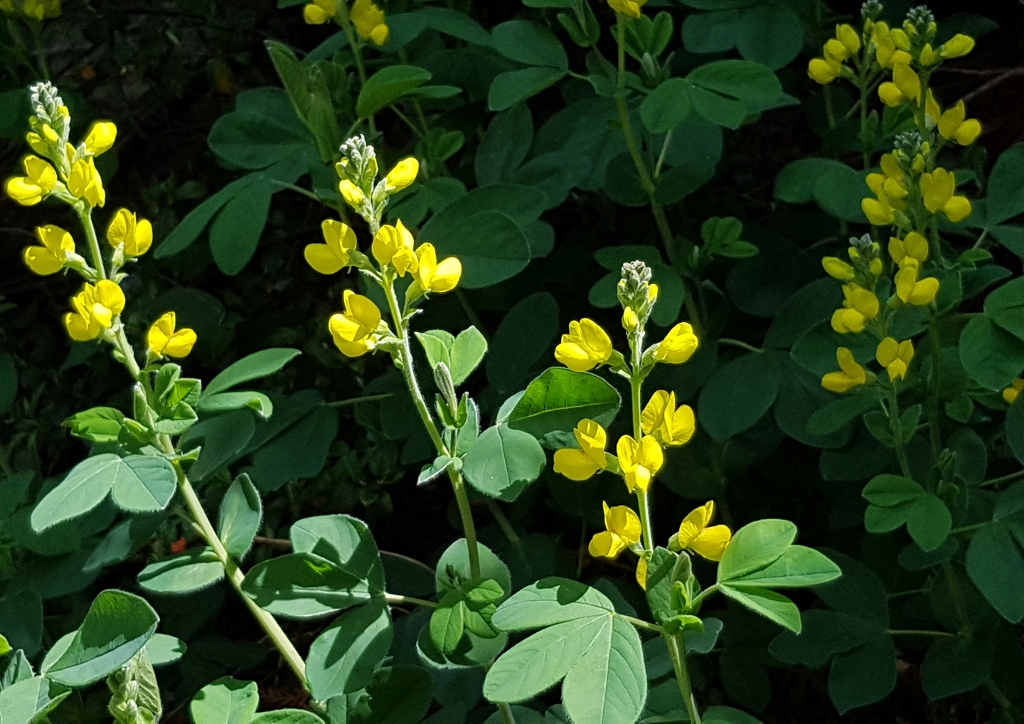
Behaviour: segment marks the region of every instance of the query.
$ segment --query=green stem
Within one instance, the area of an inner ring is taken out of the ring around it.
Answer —
[[[509,704],[505,703],[498,703],[497,707],[502,716],[503,720],[506,724],[515,724],[515,718]]]
[[[615,614],[633,625],[639,628],[657,633],[663,633],[664,631],[662,627],[656,624],[623,614],[617,613]]]
[[[683,700],[687,710],[689,719],[692,724],[701,724],[701,718],[693,692],[686,661],[684,636],[681,632],[673,635],[663,634],[671,657],[676,677]]]
[[[488,509],[510,543],[517,548],[521,548],[521,540],[511,523],[498,504],[493,499],[487,499],[486,504]]]
[[[389,604],[396,605],[409,604],[423,607],[436,608],[440,605],[435,602],[423,599],[395,594],[385,593],[385,599]]]
[[[760,353],[764,353],[763,349],[751,345],[743,341],[730,338],[720,338],[718,341],[719,344],[734,346],[751,352]]]
[[[990,524],[989,522],[979,523],[955,528],[950,531],[950,535],[956,535],[969,533],[982,528]]]
[[[995,478],[982,482],[979,487],[995,487],[1004,483],[1011,482],[1024,476],[1024,469],[1007,475]]]
[[[639,446],[643,436],[641,418],[642,414],[641,405],[642,380],[640,371],[644,332],[640,328],[630,338],[632,360],[630,376],[631,396],[631,404],[633,427],[633,436]],[[648,492],[637,488],[636,493],[645,551],[654,552],[654,536],[650,519],[650,506]]]
[[[949,638],[957,638],[957,635],[946,631],[916,630],[887,629],[886,633],[895,636],[925,636]]]
[[[275,179],[271,180],[279,188],[291,190],[324,205],[326,203],[314,193],[308,190],[294,184],[285,182]]]
[[[371,395],[335,401],[327,404],[330,406],[337,408],[351,406],[363,403],[381,401],[393,397],[391,393]]]
[[[452,451],[448,450],[432,417],[419,387],[414,368],[414,362],[406,320],[402,316],[393,283],[393,278],[387,276],[382,283],[400,345],[397,355],[399,364],[408,389],[421,420],[439,455],[450,456]],[[476,578],[480,576],[479,549],[467,489],[461,473],[449,468],[448,473],[456,499],[467,545],[471,577]]]
[[[367,82],[367,76],[364,63],[361,52],[361,46],[358,41],[349,16],[347,1],[338,2],[338,16],[349,44],[352,50],[361,84],[361,88],[365,87]],[[371,136],[376,136],[376,130],[374,116],[372,113],[367,118],[370,130]]]
[[[929,323],[928,335],[931,343],[933,364],[932,377],[929,393],[929,435],[934,461],[938,463],[942,449],[941,432],[940,391],[941,359],[941,342],[936,319],[933,315]]]
[[[693,599],[688,609],[693,612],[699,610],[699,605],[707,598],[719,590],[718,584],[713,584],[713,585],[704,590]]]
[[[893,434],[895,447],[898,459],[903,476],[909,479],[913,479],[902,438],[902,433],[898,403],[898,399],[894,388],[890,388],[890,408],[889,412],[890,422],[890,430]]]
[[[90,254],[93,260],[93,265],[96,271],[98,279],[108,279],[105,268],[100,245],[98,238],[91,216],[91,207],[86,206],[84,211],[80,211],[78,215],[89,245]]]

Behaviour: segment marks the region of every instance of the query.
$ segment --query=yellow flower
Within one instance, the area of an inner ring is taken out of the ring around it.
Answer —
[[[30,155],[23,158],[23,166],[26,175],[22,177],[14,177],[9,179],[6,184],[6,193],[16,202],[25,206],[31,206],[37,204],[54,190],[57,183],[56,171],[48,162],[37,156]]]
[[[807,73],[810,78],[821,85],[826,85],[831,83],[842,74],[842,66],[840,62],[829,57],[823,57],[821,58],[814,58],[809,62]]]
[[[838,280],[845,281],[849,281],[855,277],[855,270],[850,264],[836,257],[829,256],[822,259],[822,266],[828,275]]]
[[[376,346],[375,333],[381,321],[381,314],[375,303],[367,297],[357,294],[350,289],[346,289],[343,294],[344,312],[332,315],[329,321],[329,328],[335,344],[344,355],[350,357],[358,357],[372,350]]]
[[[920,187],[925,207],[932,213],[943,212],[950,221],[956,223],[968,217],[972,211],[971,202],[966,197],[954,195],[956,187],[956,181],[953,173],[943,168],[936,168],[934,172],[924,172],[920,178]]]
[[[418,160],[413,157],[407,157],[398,163],[385,177],[385,188],[390,193],[396,193],[404,189],[409,186],[415,181],[418,174],[419,166]]]
[[[67,255],[75,252],[75,245],[70,233],[55,225],[48,225],[36,228],[36,234],[40,244],[27,247],[23,250],[23,260],[32,272],[39,275],[51,275],[60,271],[64,266]]]
[[[1002,397],[1007,403],[1012,405],[1024,391],[1024,379],[1018,378],[1013,381],[1010,387],[1005,388],[1002,392]]]
[[[351,181],[347,179],[344,179],[339,182],[339,191],[346,202],[354,209],[358,210],[365,200],[366,197],[362,190]]]
[[[917,263],[909,263],[905,262],[895,276],[895,281],[897,295],[904,303],[919,306],[926,306],[934,300],[940,288],[939,279],[930,277],[918,280],[919,267]]]
[[[380,47],[386,43],[391,32],[385,22],[384,12],[370,0],[356,0],[350,11],[350,17],[360,36],[365,39],[371,40]]]
[[[643,410],[641,417],[642,430],[644,434],[653,436],[666,446],[680,446],[686,444],[692,437],[695,432],[695,418],[692,408],[684,404],[677,408],[675,392],[670,393],[660,389],[654,393]]]
[[[69,335],[76,341],[88,341],[94,339],[113,325],[114,318],[123,311],[125,304],[125,297],[121,289],[115,282],[108,280],[101,280],[96,285],[86,284],[81,292],[71,299],[75,312],[65,313],[64,322]]]
[[[416,249],[417,263],[415,273],[415,283],[423,292],[446,293],[455,289],[461,279],[462,269],[461,261],[455,257],[448,257],[438,263],[434,246],[429,243],[425,243]]]
[[[598,365],[606,362],[612,355],[612,343],[607,333],[593,320],[586,318],[570,322],[568,334],[563,334],[561,340],[555,351],[555,356],[558,361],[576,372],[586,372]]]
[[[690,359],[699,346],[699,341],[689,323],[679,323],[674,326],[657,346],[654,351],[654,356],[657,361],[670,364],[679,364],[684,363]]]
[[[924,262],[929,256],[929,244],[926,238],[916,231],[911,231],[902,240],[897,237],[891,237],[888,246],[888,251],[894,262],[901,266],[906,261],[917,263]]]
[[[639,318],[632,307],[626,306],[624,309],[621,322],[624,329],[629,333],[636,331],[639,327],[640,323]]]
[[[921,94],[921,81],[916,72],[906,63],[898,63],[893,66],[893,81],[883,83],[878,90],[879,97],[887,106],[894,107],[901,105],[907,101],[918,102]]]
[[[137,220],[136,214],[123,208],[117,211],[110,223],[107,230],[107,240],[115,249],[123,244],[125,248],[125,254],[130,257],[138,257],[146,253],[151,246],[153,238],[152,224],[146,219]]]
[[[981,124],[977,119],[966,119],[965,103],[961,100],[954,106],[946,110],[937,120],[937,125],[940,136],[948,140],[955,140],[959,145],[966,146],[973,144],[982,131]]]
[[[38,21],[55,18],[61,15],[62,9],[61,0],[24,0],[21,9],[23,14]],[[13,11],[13,4],[11,4],[11,11]]]
[[[689,549],[706,559],[713,561],[720,561],[731,539],[731,531],[726,525],[719,525],[708,527],[714,512],[714,506],[713,501],[709,501],[703,506],[697,508],[687,515],[680,524],[677,536],[677,543],[681,549]]]
[[[609,6],[617,13],[638,19],[641,15],[641,8],[646,4],[648,0],[608,0]]]
[[[92,156],[81,158],[72,165],[70,174],[67,183],[67,187],[71,194],[77,198],[83,199],[92,207],[105,205],[105,192],[102,179],[96,168],[94,160]]]
[[[904,50],[898,49],[892,37],[891,32],[887,24],[883,22],[877,22],[872,31],[873,40],[876,46],[876,58],[880,66],[884,68],[891,68],[898,63],[909,64],[912,60],[910,55]]]
[[[303,7],[303,13],[304,21],[308,24],[324,24],[337,15],[338,8],[338,4],[337,0],[314,0]]]
[[[851,56],[858,53],[861,47],[861,39],[859,33],[849,24],[836,25],[836,32],[835,37],[844,47]]]
[[[878,345],[876,351],[876,360],[887,370],[890,381],[894,381],[905,378],[915,352],[912,341],[906,340],[899,342],[891,337],[886,337]]]
[[[971,52],[975,45],[975,40],[969,36],[962,34],[957,34],[941,46],[939,53],[944,59],[951,59],[961,57]]]
[[[941,57],[934,49],[930,43],[926,43],[922,49],[919,58],[920,63],[925,67],[929,67],[934,65],[941,61]]]
[[[607,433],[599,423],[590,419],[582,419],[573,431],[579,448],[565,448],[557,450],[554,455],[554,471],[574,481],[583,481],[588,479],[599,471],[606,468],[606,455]]]
[[[147,340],[150,351],[157,356],[166,356],[176,358],[183,358],[189,355],[197,340],[197,336],[193,329],[188,328],[176,330],[176,313],[171,311],[162,315],[150,328],[147,335]]]
[[[84,144],[87,152],[96,156],[100,155],[110,149],[113,145],[115,141],[117,133],[117,127],[113,122],[107,121],[96,121],[92,125],[85,139]]]
[[[660,470],[664,463],[664,456],[661,446],[653,436],[644,435],[639,443],[632,437],[627,434],[619,438],[616,448],[618,461],[629,492],[633,492],[636,488],[642,491],[647,490],[654,475]]]
[[[399,219],[396,226],[388,225],[383,225],[376,234],[372,243],[371,250],[374,257],[382,266],[391,265],[397,270],[399,276],[403,276],[409,271],[415,272],[418,267],[418,258],[414,250],[414,239],[412,235]]]
[[[834,331],[841,334],[850,333],[858,333],[864,330],[867,321],[875,318],[879,312],[880,308],[879,300],[873,292],[853,284],[848,284],[843,286],[844,298],[844,307],[835,311],[831,319],[831,325]]]
[[[865,384],[867,380],[866,370],[856,361],[852,353],[848,348],[839,347],[836,354],[838,363],[841,371],[827,373],[821,380],[822,387],[833,392],[842,393],[846,392],[854,387]]]
[[[356,249],[357,245],[357,237],[350,227],[339,221],[331,219],[327,219],[322,222],[322,233],[326,243],[316,243],[307,245],[304,250],[304,257],[309,265],[317,272],[327,275],[333,274],[349,264],[350,258],[349,251]]]
[[[638,516],[633,510],[626,506],[609,507],[607,503],[603,503],[606,530],[595,535],[590,542],[588,549],[591,556],[614,559],[625,549],[639,544],[642,533],[642,527]]]

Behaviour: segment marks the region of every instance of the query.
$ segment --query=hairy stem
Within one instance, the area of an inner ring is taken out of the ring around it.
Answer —
[[[701,718],[693,692],[686,661],[684,636],[682,632],[675,634],[662,634],[668,648],[679,687],[688,715],[691,724],[701,724]]]
[[[89,245],[89,250],[98,279],[108,279],[106,272],[99,240],[91,216],[91,207],[86,206],[84,211],[80,211],[78,215]]]

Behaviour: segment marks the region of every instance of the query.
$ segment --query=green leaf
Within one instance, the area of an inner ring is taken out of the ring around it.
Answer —
[[[124,414],[115,408],[105,407],[97,407],[73,415],[65,420],[62,424],[70,429],[71,434],[89,441],[99,443],[110,443],[117,442],[124,424]]]
[[[311,411],[292,424],[286,426],[283,432],[272,437],[268,443],[260,445],[253,455],[253,466],[249,471],[259,489],[265,491],[277,490],[286,483],[303,478],[313,478],[323,470],[332,445],[337,437],[339,425],[339,415],[337,409],[325,404],[317,404]]]
[[[240,560],[249,550],[256,535],[259,531],[262,519],[262,504],[259,494],[248,475],[242,474],[237,477],[228,489],[221,503],[218,522],[218,534],[230,556]]]
[[[272,614],[295,619],[313,618],[338,612],[371,600],[375,594],[366,579],[362,579],[347,568],[311,553],[292,553],[258,563],[248,572],[242,585],[242,591],[260,606]]]
[[[934,495],[929,494],[920,498],[907,508],[906,512],[907,524],[907,529],[913,540],[927,553],[937,549],[945,542],[949,535],[952,527],[952,518],[949,509],[941,499]]]
[[[776,199],[789,203],[798,204],[807,203],[813,201],[815,197],[814,192],[817,181],[826,174],[836,169],[844,169],[849,168],[840,162],[832,159],[822,158],[805,158],[790,162],[776,176],[774,184],[774,195]]]
[[[751,523],[741,528],[735,533],[718,566],[718,581],[722,583],[742,578],[771,564],[780,558],[792,544],[797,532],[796,526],[789,521],[778,519],[763,519]]]
[[[553,85],[563,78],[567,72],[558,68],[548,67],[534,67],[521,70],[511,71],[498,74],[493,80],[488,93],[488,108],[493,111],[500,111],[505,110],[539,93]]]
[[[111,453],[104,453],[84,460],[71,470],[60,484],[48,493],[34,508],[31,515],[31,524],[34,531],[41,532],[62,522],[84,515],[96,507],[102,502],[113,487],[119,475],[134,475],[119,456]]]
[[[9,592],[0,599],[0,631],[11,648],[22,650],[26,656],[34,656],[41,648],[43,631],[43,608],[42,601],[38,593],[30,589]]]
[[[929,699],[933,701],[972,690],[983,684],[989,678],[993,664],[993,644],[989,640],[974,638],[937,638],[929,648],[921,667],[921,677],[923,688]]]
[[[381,599],[375,599],[365,605],[345,613],[315,639],[310,648],[306,661],[307,678],[312,696],[317,701],[324,701],[334,696],[356,692],[366,687],[372,680],[374,671],[388,653],[393,637],[391,618],[387,604]]]
[[[156,259],[162,259],[176,255],[188,249],[198,238],[213,218],[224,206],[259,180],[264,174],[257,172],[241,177],[225,187],[188,213],[173,230],[156,248],[153,254]]]
[[[312,136],[297,115],[287,94],[282,88],[264,87],[244,91],[237,96],[236,110],[219,118],[209,133],[208,144],[213,152],[233,166],[249,170],[268,168],[276,163],[310,156],[316,157]]]
[[[507,421],[510,427],[529,433],[539,439],[556,432],[569,433],[586,417],[606,426],[611,423],[621,404],[621,396],[607,381],[591,373],[582,373],[554,366],[532,381],[523,396],[512,410]]]
[[[46,715],[58,706],[72,692],[62,685],[52,681],[42,675],[14,682],[0,690],[0,714],[3,722],[24,723],[47,721]]]
[[[891,637],[882,635],[853,650],[839,654],[834,658],[829,677],[829,695],[841,715],[852,709],[881,701],[893,691],[897,680],[896,651]]]
[[[366,689],[367,697],[363,699],[349,720],[353,724],[418,724],[423,721],[431,705],[433,697],[433,687],[430,675],[426,670],[417,666],[395,666],[379,668],[374,674],[373,679]]]
[[[123,510],[136,513],[145,512],[155,512],[165,509],[173,496],[177,486],[177,473],[169,461],[161,457],[137,455],[131,455],[122,459],[122,465],[115,473],[112,494],[113,502]]]
[[[138,654],[154,634],[159,620],[157,614],[143,598],[121,591],[107,590],[97,596],[66,650],[43,673],[51,680],[71,687],[82,687],[97,682]]]
[[[645,127],[652,133],[664,133],[673,129],[680,124],[689,116],[690,106],[689,83],[682,78],[671,78],[660,84],[645,98],[640,107],[640,117]]]
[[[510,501],[514,500],[528,484],[538,477],[546,464],[546,457],[543,449],[535,438],[528,433],[501,424],[486,430],[479,436],[464,458],[463,473],[466,479],[474,488],[488,496]]]
[[[227,202],[210,224],[210,246],[214,261],[221,271],[232,276],[241,272],[254,255],[268,218],[271,199],[277,188],[270,176],[261,174],[254,183],[248,185]]]
[[[977,531],[972,538],[965,557],[966,572],[987,601],[1006,619],[1012,623],[1017,623],[1024,619],[1024,555],[1005,524],[994,522]]]
[[[699,398],[698,413],[700,423],[708,434],[717,442],[722,442],[750,428],[770,409],[778,394],[781,381],[780,372],[767,353],[751,353],[738,358],[718,368],[705,385]]]
[[[544,66],[568,70],[568,59],[564,49],[559,41],[547,27],[525,20],[513,20],[496,25],[491,32],[494,48],[505,57],[525,65]]]
[[[757,63],[741,60],[722,60],[701,65],[690,72],[686,77],[690,82],[705,89],[735,98],[745,103],[755,104],[768,104],[777,100],[782,93],[782,87],[777,77],[767,68]]]
[[[200,548],[181,553],[149,564],[137,576],[140,586],[150,592],[161,594],[185,594],[200,590],[216,583],[224,578],[224,566],[210,548]]]
[[[968,375],[981,386],[993,390],[1001,390],[1009,385],[1024,368],[1024,342],[996,325],[986,316],[979,315],[972,318],[964,328],[961,334],[959,346],[961,361]]]
[[[724,595],[758,614],[763,616],[787,629],[798,633],[803,629],[799,609],[791,600],[782,595],[766,589],[756,588],[735,588],[729,584],[725,584],[720,587]]]
[[[701,720],[706,724],[760,724],[760,721],[754,717],[740,710],[726,706],[712,706],[705,710]]]
[[[994,225],[1008,220],[1024,212],[1024,144],[1018,143],[1005,151],[1000,155],[993,167],[988,186],[987,216],[986,220],[989,225]]]
[[[692,86],[689,90],[692,108],[696,113],[707,121],[715,125],[734,130],[739,128],[750,114],[745,103],[710,91],[698,86]]]
[[[147,658],[154,667],[172,664],[180,660],[187,650],[186,644],[176,637],[157,633],[147,643],[145,649]]]
[[[927,494],[922,486],[909,478],[890,474],[883,474],[875,477],[867,484],[862,492],[862,496],[871,504],[881,507],[893,507],[914,501]]]
[[[566,675],[563,686],[563,701],[566,711],[573,721],[606,724],[633,721],[639,717],[647,697],[647,680],[640,638],[632,625],[619,617],[613,617],[610,627],[604,628],[578,663]]]
[[[474,160],[477,181],[479,185],[495,184],[509,179],[515,170],[521,166],[529,151],[534,135],[532,116],[527,104],[519,104],[495,115],[481,141]]]
[[[789,64],[799,55],[804,43],[804,27],[800,17],[790,5],[780,3],[760,5],[744,12],[736,30],[736,48],[744,59],[759,63],[773,70],[777,70]]]
[[[781,556],[767,566],[742,576],[728,579],[728,584],[735,588],[761,587],[765,588],[798,587],[816,586],[838,578],[841,574],[839,567],[826,556],[816,550],[798,545],[790,545]]]
[[[867,172],[857,171],[850,167],[840,164],[824,170],[814,183],[814,199],[822,210],[830,215],[843,221],[858,223],[867,223],[861,206],[861,201],[870,194],[865,181]]]
[[[379,593],[384,591],[384,576],[383,565],[373,537],[367,525],[358,519],[344,515],[326,515],[305,518],[292,525],[289,534],[295,552],[314,554],[345,568],[356,576],[367,581],[372,592]]]
[[[234,391],[225,392],[203,397],[197,406],[197,411],[204,414],[218,414],[246,408],[252,409],[256,414],[265,419],[271,417],[273,410],[273,404],[269,397],[263,393],[254,391]]]
[[[18,390],[18,373],[14,363],[13,358],[10,354],[0,354],[0,414],[6,413],[12,406],[16,398]],[[67,420],[64,424],[68,424]]]
[[[455,652],[464,635],[466,624],[466,617],[467,609],[463,594],[460,590],[453,590],[444,596],[437,607],[431,613],[429,625],[429,632],[432,641],[439,651],[447,656]]]
[[[298,349],[286,348],[270,348],[252,354],[232,364],[217,375],[206,387],[202,394],[201,399],[220,393],[246,382],[268,376],[277,372],[301,353]]]
[[[464,330],[455,338],[450,351],[450,370],[453,382],[457,386],[462,384],[483,360],[487,352],[487,341],[479,330],[474,325]]]
[[[462,286],[468,289],[476,289],[491,286],[514,276],[526,268],[530,259],[530,248],[528,239],[520,226],[509,215],[494,211],[486,211],[467,217],[459,217],[453,227],[446,228],[439,236],[433,236],[439,257],[456,256],[463,264]],[[488,239],[486,244],[481,244],[480,239]],[[445,210],[450,211],[456,204]],[[425,230],[421,236],[427,237]]]
[[[989,293],[985,300],[984,309],[986,317],[1003,329],[1020,339],[1024,340],[1024,277],[1013,280]]]
[[[533,628],[539,628],[579,619],[605,615],[615,611],[610,599],[598,590],[580,582],[563,578],[547,577],[520,590],[499,606],[492,619],[493,625],[502,631],[513,632]]]
[[[442,598],[453,590],[461,588],[466,581],[472,580],[468,551],[468,544],[464,537],[452,543],[441,556],[437,564],[435,575],[435,589],[438,596]],[[507,595],[511,592],[511,580],[508,568],[487,546],[477,543],[480,560],[480,574],[482,578],[495,581]]]
[[[559,308],[554,296],[547,292],[539,292],[522,299],[506,313],[490,343],[491,353],[485,361],[488,382],[500,393],[508,393],[519,388],[535,364],[551,351],[553,342],[558,339],[559,327]]]
[[[239,681],[230,677],[222,677],[201,689],[195,696],[190,705],[190,711],[193,721],[199,724],[238,724],[251,721],[259,704],[259,696],[256,683]]]
[[[249,724],[323,724],[324,720],[309,711],[294,709],[281,709],[275,711],[265,712],[258,714],[250,720]]]
[[[189,477],[193,480],[200,481],[236,460],[242,455],[255,432],[255,424],[252,413],[247,410],[238,410],[205,419],[192,426],[181,439],[181,444],[187,449],[199,442],[201,449],[198,458],[188,471]]]
[[[430,80],[432,76],[430,72],[420,67],[407,65],[391,65],[383,68],[368,79],[360,92],[356,105],[357,115],[361,118],[366,118],[393,103],[397,100]]]

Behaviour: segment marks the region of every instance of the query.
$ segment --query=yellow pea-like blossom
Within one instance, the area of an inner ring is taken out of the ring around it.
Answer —
[[[634,332],[640,327],[640,321],[635,311],[629,305],[624,308],[621,322],[624,329],[630,333]]]
[[[880,365],[886,368],[890,381],[894,382],[905,378],[915,353],[912,341],[907,339],[899,343],[895,338],[886,337],[878,345],[876,351],[876,359]]]
[[[916,103],[920,100],[922,87],[920,77],[907,63],[898,63],[893,66],[893,81],[883,83],[879,86],[878,93],[879,97],[887,106],[896,107],[901,105],[909,100]]]
[[[878,315],[880,308],[879,300],[873,292],[853,284],[843,285],[844,301],[844,306],[834,312],[830,322],[834,331],[841,334],[862,332],[869,320],[873,319]]]
[[[651,397],[641,414],[641,426],[644,434],[653,436],[666,446],[680,446],[686,444],[693,436],[696,428],[694,412],[691,407],[686,404],[676,407],[676,393],[658,390]]]
[[[53,191],[57,183],[57,175],[55,169],[45,160],[37,156],[30,155],[23,158],[23,166],[26,176],[9,178],[6,184],[6,191],[9,197],[21,205],[30,206],[37,204]]]
[[[880,162],[882,173],[870,173],[866,178],[866,185],[876,194],[876,199],[866,198],[862,200],[862,209],[871,224],[879,226],[890,225],[895,219],[895,212],[905,210],[906,206],[905,199],[909,193],[906,186],[907,176],[892,153],[883,155]]]
[[[904,50],[898,49],[892,37],[890,27],[884,22],[877,22],[872,29],[872,36],[876,49],[876,59],[881,67],[891,69],[898,63],[909,64],[912,60],[911,56]]]
[[[326,23],[337,15],[338,9],[338,0],[314,0],[304,6],[303,13],[304,21],[308,24],[320,25]]]
[[[905,263],[894,277],[897,295],[904,303],[916,306],[926,306],[934,300],[940,288],[940,281],[933,277],[919,279],[919,263]]]
[[[920,64],[925,67],[930,67],[939,63],[942,59],[938,52],[936,52],[930,43],[926,43],[922,48],[919,57]]]
[[[157,356],[166,356],[176,358],[183,358],[189,355],[198,339],[195,331],[189,328],[176,329],[176,313],[171,311],[164,314],[152,324],[147,334],[147,341],[150,351]]]
[[[948,140],[953,140],[963,147],[973,144],[981,133],[982,127],[980,122],[976,119],[967,119],[964,101],[960,100],[956,105],[942,113],[937,120],[937,126],[940,136]]]
[[[414,157],[408,157],[398,162],[395,166],[385,177],[385,188],[390,193],[395,193],[404,189],[411,185],[417,178],[419,167],[419,161]]]
[[[577,321],[570,321],[569,333],[562,335],[560,344],[556,345],[555,356],[558,361],[576,372],[586,372],[598,365],[607,362],[613,351],[611,340],[607,333],[595,322],[587,317]]]
[[[352,208],[357,210],[364,202],[366,198],[364,192],[349,179],[344,179],[339,182],[339,191],[344,199]]]
[[[1005,388],[1002,392],[1002,397],[1007,403],[1012,405],[1021,395],[1024,390],[1024,379],[1018,378],[1013,381],[1009,387]]]
[[[27,247],[23,250],[23,261],[33,273],[44,276],[55,274],[64,268],[67,255],[75,252],[75,244],[70,233],[56,225],[47,225],[36,228],[36,234],[40,244]]]
[[[626,549],[639,544],[642,534],[642,526],[639,518],[633,510],[626,506],[609,507],[607,503],[603,503],[606,530],[594,535],[589,545],[588,549],[591,556],[614,559]]]
[[[653,436],[643,435],[639,443],[630,435],[623,435],[618,441],[616,448],[617,457],[627,488],[631,493],[635,490],[646,491],[649,487],[652,479],[664,464],[664,454],[660,444]]]
[[[360,357],[376,347],[375,333],[381,321],[380,309],[369,298],[347,289],[343,294],[344,312],[333,314],[329,321],[329,328],[335,344],[344,355],[350,357]]]
[[[554,471],[573,481],[585,481],[607,466],[605,449],[607,444],[607,432],[599,423],[590,419],[582,419],[573,431],[579,448],[565,448],[557,450],[554,455]]]
[[[608,0],[608,5],[617,13],[634,18],[639,18],[641,15],[641,8],[646,4],[648,0]]]
[[[75,311],[66,313],[64,319],[65,326],[70,336],[76,341],[88,341],[96,338],[104,331],[113,325],[114,318],[123,311],[125,304],[125,297],[118,284],[109,280],[101,280],[96,285],[86,284],[81,292],[72,298],[72,305]]]
[[[26,141],[33,151],[43,156],[49,156],[52,150],[60,141],[60,137],[52,126],[48,124],[42,124],[38,133],[34,131],[29,131],[26,135]]]
[[[92,124],[84,142],[85,148],[88,153],[96,156],[100,155],[110,149],[116,140],[117,130],[115,123],[108,121],[97,121]]]
[[[414,250],[414,238],[412,234],[399,220],[395,226],[389,225],[382,225],[372,241],[371,251],[375,259],[383,266],[390,265],[394,267],[400,276],[404,276],[408,271],[416,272],[418,265],[418,258]]]
[[[825,44],[824,48],[826,55],[841,62],[858,53],[861,47],[861,43],[860,36],[854,28],[848,24],[836,25],[836,30],[835,37],[828,40]]]
[[[919,182],[924,205],[932,213],[943,212],[951,222],[956,223],[970,216],[972,209],[971,201],[963,196],[955,196],[956,180],[953,173],[943,168],[937,168],[932,172],[922,173]]]
[[[429,243],[423,243],[416,249],[417,267],[414,273],[415,283],[421,291],[433,293],[446,293],[455,289],[460,281],[462,273],[462,263],[457,257],[447,257],[438,263],[435,247]]]
[[[822,265],[827,274],[833,278],[842,281],[847,281],[852,280],[855,276],[855,270],[850,264],[836,257],[829,256],[822,259]]]
[[[677,543],[680,548],[691,550],[707,560],[720,561],[731,539],[732,534],[730,529],[724,525],[708,526],[714,514],[714,504],[712,500],[697,508],[687,515],[680,524],[677,536]]]
[[[843,347],[839,347],[836,354],[840,371],[827,373],[821,380],[821,386],[830,391],[838,393],[844,393],[853,388],[865,384],[867,380],[867,372],[855,359],[850,349]]]
[[[357,248],[357,238],[352,229],[340,221],[326,218],[321,225],[324,243],[316,243],[307,245],[304,250],[304,257],[308,264],[316,271],[322,274],[329,275],[334,274],[349,264],[350,260],[349,252]]]
[[[819,58],[813,58],[808,64],[808,76],[820,85],[826,85],[831,83],[837,79],[841,74],[842,70],[842,63],[829,57],[821,57]]]
[[[95,165],[94,159],[90,156],[78,159],[72,166],[67,182],[67,187],[71,194],[77,198],[85,200],[92,207],[105,205],[105,192],[102,179]]]
[[[389,38],[391,32],[385,22],[385,13],[371,0],[356,0],[350,11],[350,18],[355,26],[357,31],[362,38],[373,41],[376,45],[381,46],[385,44]]]
[[[124,244],[124,253],[130,257],[140,257],[150,249],[153,239],[153,232],[151,223],[146,219],[137,219],[136,214],[123,208],[117,211],[109,224],[106,235],[111,246],[116,248]]]
[[[962,34],[957,34],[941,46],[939,53],[943,59],[951,59],[961,57],[970,53],[973,49],[975,45],[975,40],[969,36]]]
[[[654,350],[654,357],[657,361],[670,364],[681,364],[689,360],[699,347],[699,341],[693,330],[692,325],[684,322],[676,324],[667,334]]]
[[[888,246],[889,254],[895,263],[902,266],[905,262],[922,263],[929,257],[929,244],[926,238],[918,232],[912,231],[907,234],[905,238],[891,237]]]

